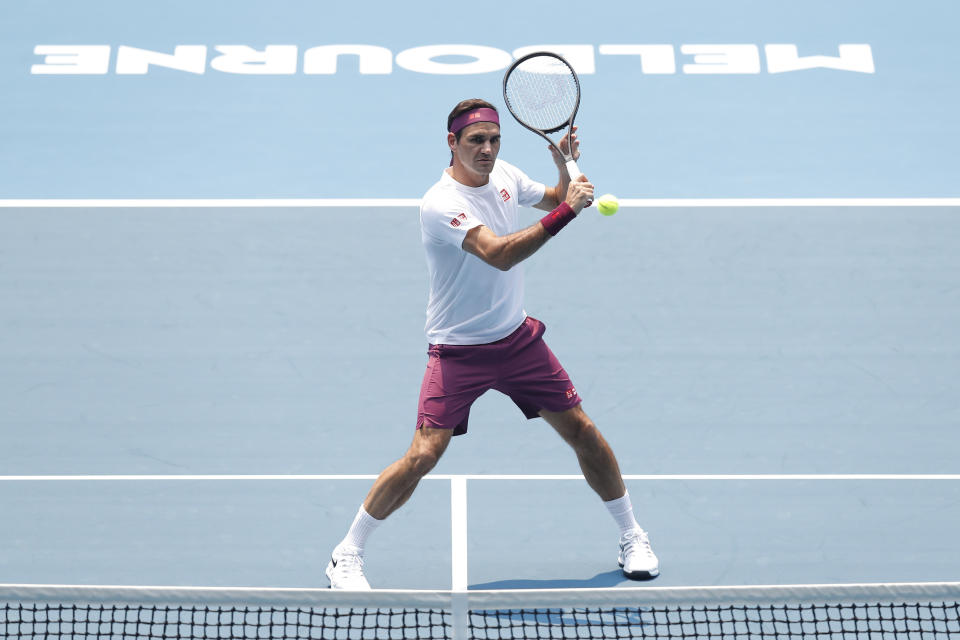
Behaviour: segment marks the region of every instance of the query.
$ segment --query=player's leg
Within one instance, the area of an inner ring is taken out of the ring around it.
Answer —
[[[436,464],[448,445],[454,429],[422,427],[416,430],[410,447],[402,457],[390,465],[378,476],[344,538],[334,549],[326,571],[332,588],[345,589],[370,589],[363,571],[363,562],[366,540],[386,518],[410,498],[419,482]]]
[[[568,410],[560,412],[540,410],[540,414],[574,450],[587,483],[605,502],[620,498],[626,493],[619,466],[612,450],[600,432],[581,407],[578,405]]]
[[[433,469],[446,449],[452,436],[453,429],[422,427],[417,429],[410,447],[404,455],[381,472],[365,499],[363,506],[367,513],[378,520],[382,520],[386,518],[409,499],[421,479]]]
[[[367,538],[388,516],[410,498],[419,482],[435,465],[446,449],[452,436],[467,432],[470,405],[488,388],[483,381],[494,380],[490,372],[494,367],[477,357],[477,351],[470,347],[435,346],[430,347],[428,361],[421,386],[415,435],[407,452],[379,475],[344,538],[334,551],[327,573],[332,587],[357,589],[370,588],[363,574],[363,554]],[[347,560],[346,568],[341,572],[343,558]]]
[[[626,576],[633,579],[648,579],[659,575],[659,561],[651,549],[648,536],[636,521],[615,455],[603,436],[581,406],[577,406],[559,413],[541,409],[540,414],[574,450],[585,478],[589,485],[601,498],[620,528],[620,552],[618,561]]]

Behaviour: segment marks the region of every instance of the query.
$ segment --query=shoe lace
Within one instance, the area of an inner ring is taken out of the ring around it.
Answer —
[[[649,556],[653,554],[647,533],[643,529],[638,529],[630,532],[624,535],[622,543],[624,553],[638,551]]]
[[[362,571],[364,563],[364,558],[362,554],[352,549],[348,549],[343,551],[336,557],[337,563],[336,568],[342,571],[347,572]]]

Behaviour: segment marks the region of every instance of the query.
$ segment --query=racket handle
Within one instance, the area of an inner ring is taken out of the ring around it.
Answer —
[[[576,180],[583,174],[579,169],[577,163],[571,159],[566,161],[566,168],[569,177],[571,181]]]

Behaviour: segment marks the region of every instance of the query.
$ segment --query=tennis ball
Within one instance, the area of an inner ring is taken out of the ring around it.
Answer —
[[[615,195],[610,194],[602,195],[597,202],[598,211],[603,215],[608,216],[614,215],[619,210],[619,202]]]

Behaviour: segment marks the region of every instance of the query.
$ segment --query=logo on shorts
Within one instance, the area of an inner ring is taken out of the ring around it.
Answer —
[[[451,220],[450,224],[454,227],[459,227],[461,224],[460,220],[466,220],[467,218],[466,213],[461,213]]]
[[[575,388],[572,387],[566,391],[566,395],[567,399],[571,399],[577,396],[577,392]]]
[[[506,189],[500,189],[500,194],[504,202],[508,201],[511,197],[509,193]]]

